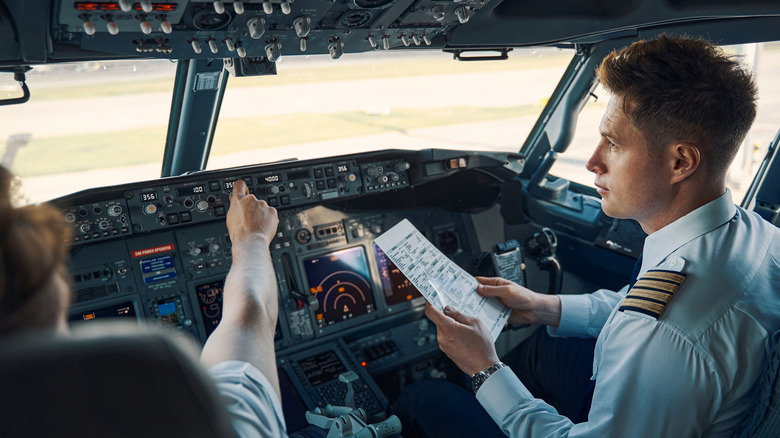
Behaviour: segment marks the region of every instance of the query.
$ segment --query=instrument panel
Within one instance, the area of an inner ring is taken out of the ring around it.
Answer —
[[[346,393],[340,382],[311,378],[312,354],[326,356],[343,371],[359,371],[361,398],[371,404],[370,414],[380,414],[388,403],[367,373],[388,372],[439,352],[434,326],[422,317],[424,298],[372,240],[404,218],[414,223],[442,252],[467,269],[480,249],[471,215],[428,203],[419,193],[430,186],[430,194],[439,192],[435,182],[468,170],[515,169],[523,162],[514,154],[431,151],[384,151],[353,156],[229,169],[84,191],[54,201],[74,230],[69,266],[76,295],[69,316],[73,323],[106,318],[129,318],[168,329],[180,337],[193,337],[204,343],[218,325],[222,317],[224,281],[232,263],[231,244],[225,221],[233,185],[240,179],[246,182],[252,194],[278,208],[279,226],[270,248],[279,294],[279,316],[275,337],[277,357],[290,386],[309,409]]]

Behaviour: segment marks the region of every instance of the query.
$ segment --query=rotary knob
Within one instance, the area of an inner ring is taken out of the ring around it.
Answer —
[[[89,223],[85,223],[81,225],[80,224],[79,231],[83,233],[87,233],[91,230],[91,226]]]
[[[270,196],[273,196],[279,193],[279,189],[278,187],[273,185],[270,185],[265,188],[265,193]]]

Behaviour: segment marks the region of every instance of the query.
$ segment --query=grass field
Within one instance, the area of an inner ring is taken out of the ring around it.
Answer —
[[[410,129],[457,124],[465,120],[473,122],[522,116],[538,112],[538,107],[529,105],[509,108],[495,108],[449,107],[436,110],[426,109],[394,108],[392,114],[385,116],[368,115],[362,112],[350,112],[326,114],[304,113],[284,115],[259,119],[233,118],[220,121],[212,151],[221,154],[301,143],[391,132],[402,132]],[[38,139],[32,138],[28,144],[20,149],[13,166],[13,172],[23,177],[57,174],[162,161],[166,132],[165,125],[154,128]],[[254,130],[247,136],[247,129]],[[5,146],[0,147],[0,156]]]

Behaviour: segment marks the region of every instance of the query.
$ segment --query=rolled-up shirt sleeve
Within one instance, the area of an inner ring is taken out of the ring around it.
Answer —
[[[231,417],[231,423],[238,436],[242,438],[251,437],[287,437],[284,418],[281,403],[269,380],[255,367],[247,362],[237,361],[226,361],[213,366],[208,370],[217,388],[224,400]]]

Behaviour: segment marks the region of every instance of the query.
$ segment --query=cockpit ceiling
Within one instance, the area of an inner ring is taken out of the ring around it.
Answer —
[[[69,0],[1,0],[0,5],[0,37],[7,43],[0,46],[0,65],[33,64],[64,61],[140,57],[180,59],[216,58],[265,58],[272,61],[280,56],[326,54],[338,59],[343,53],[392,50],[501,48],[597,41],[627,34],[636,34],[640,29],[689,22],[709,23],[713,20],[780,17],[780,2],[765,0],[361,0],[328,1],[316,0],[106,0],[93,2]]]

